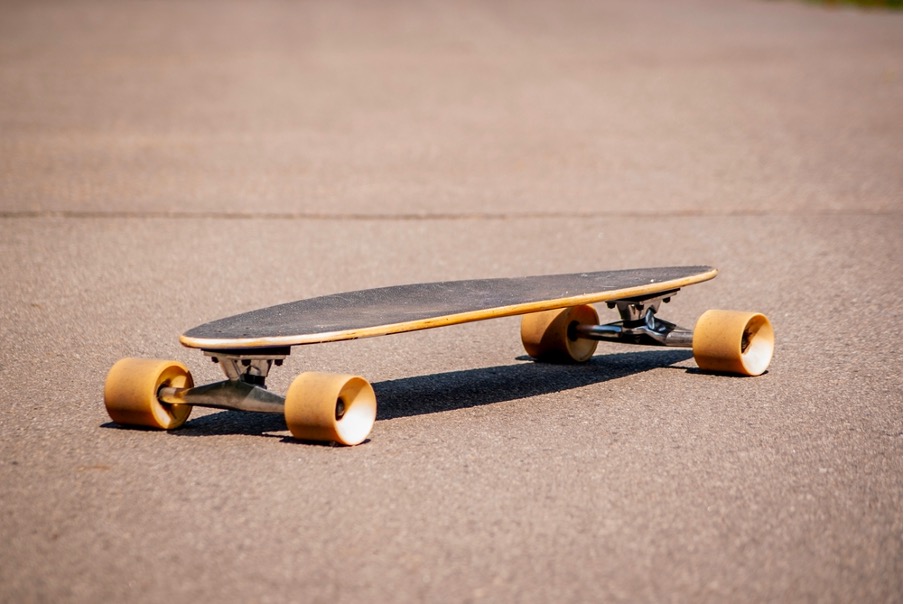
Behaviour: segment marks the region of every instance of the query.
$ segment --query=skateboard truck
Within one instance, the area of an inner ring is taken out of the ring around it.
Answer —
[[[657,317],[657,313],[661,304],[670,302],[671,298],[679,289],[648,297],[635,297],[606,303],[609,308],[617,308],[622,320],[618,322],[598,325],[576,323],[572,325],[569,336],[574,339],[580,338],[601,341],[613,341],[625,343],[688,348],[692,346],[693,332]]]
[[[228,380],[196,387],[182,388],[164,386],[156,393],[161,402],[169,404],[179,404],[230,410],[250,411],[283,414],[286,398],[266,390],[265,381],[273,365],[280,366],[290,353],[290,347],[247,350],[205,350],[204,354],[220,365]]]
[[[273,365],[280,366],[291,351],[291,347],[275,347],[273,348],[258,348],[251,350],[242,349],[228,350],[205,350],[204,354],[220,365],[229,381],[239,381],[265,388],[265,381]]]

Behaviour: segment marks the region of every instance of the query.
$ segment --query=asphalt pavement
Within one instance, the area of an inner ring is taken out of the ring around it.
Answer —
[[[902,12],[790,1],[560,2],[116,2],[102,1],[0,3],[0,602],[901,602],[902,595]],[[201,322],[294,299],[378,286],[427,281],[701,264],[719,267],[718,279],[682,290],[661,314],[689,328],[706,308],[753,309],[771,317],[778,342],[769,372],[753,379],[701,373],[688,350],[601,345],[591,362],[578,366],[538,364],[524,356],[516,318],[297,349],[267,383],[280,393],[305,369],[360,374],[372,382],[380,405],[369,441],[353,448],[294,442],[280,416],[197,409],[183,428],[169,432],[125,428],[108,420],[101,397],[106,372],[122,356],[177,359],[189,366],[197,384],[222,379],[215,363],[178,343],[178,335]]]

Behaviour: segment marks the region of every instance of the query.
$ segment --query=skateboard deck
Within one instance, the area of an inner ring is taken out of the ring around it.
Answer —
[[[281,365],[294,346],[386,335],[521,314],[521,341],[525,351],[537,361],[584,362],[591,358],[600,342],[608,341],[621,343],[692,348],[697,365],[704,371],[752,376],[764,373],[771,360],[775,340],[770,321],[761,313],[711,310],[701,315],[692,331],[661,319],[657,313],[681,288],[715,278],[717,270],[706,265],[593,272],[526,277],[420,283],[355,291],[306,299],[261,309],[206,323],[186,331],[179,339],[184,346],[203,350],[225,373],[227,380],[196,387],[186,366],[174,360],[123,358],[111,368],[104,383],[104,404],[114,423],[172,430],[184,424],[194,406],[282,414],[292,435],[299,439],[353,445],[366,441],[376,420],[376,398],[372,386],[361,376],[304,371],[293,381],[284,397],[267,390],[264,382],[273,366]],[[598,302],[618,311],[621,320],[601,325],[595,306]]]
[[[707,266],[690,266],[594,272],[508,278],[421,283],[363,290],[306,299],[261,309],[210,322],[188,330],[179,339],[187,347],[209,350],[291,346],[393,334],[501,317],[642,296],[674,290],[714,278],[718,270]]]

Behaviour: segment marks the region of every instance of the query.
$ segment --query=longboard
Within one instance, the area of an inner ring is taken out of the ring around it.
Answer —
[[[186,331],[179,339],[184,346],[208,350],[291,346],[385,335],[469,322],[647,295],[673,290],[714,278],[718,271],[708,266],[691,266],[491,279],[420,283],[362,290],[306,299],[252,311],[203,324]]]
[[[663,320],[655,313],[682,288],[714,278],[718,270],[707,266],[688,266],[409,284],[355,291],[300,300],[227,317],[188,329],[179,340],[185,347],[201,349],[222,366],[227,380],[195,388],[188,369],[177,361],[123,359],[112,367],[105,383],[105,404],[110,417],[117,423],[173,429],[186,422],[192,406],[281,413],[296,439],[358,444],[368,437],[376,417],[376,401],[371,385],[361,377],[307,372],[297,377],[284,398],[265,389],[265,380],[273,365],[280,365],[295,346],[387,335],[522,314],[521,339],[527,353],[539,361],[584,362],[594,354],[599,341],[693,348],[696,363],[704,370],[757,376],[768,368],[774,345],[774,334],[768,319],[760,313],[729,311],[707,311],[690,331]],[[618,310],[620,321],[600,325],[595,305],[601,303]]]

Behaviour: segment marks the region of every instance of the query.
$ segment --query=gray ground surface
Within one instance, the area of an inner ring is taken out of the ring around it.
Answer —
[[[902,23],[900,13],[835,9],[794,2],[687,0],[679,2],[447,3],[4,2],[0,7],[0,549],[0,600],[7,602],[372,601],[750,601],[893,602],[902,597],[902,218]],[[175,433],[122,429],[108,421],[100,394],[107,369],[122,356],[177,358],[190,365],[198,383],[220,378],[217,367],[177,343],[178,334],[195,324],[244,310],[313,295],[396,283],[677,264],[714,264],[723,272],[715,281],[685,290],[667,307],[669,319],[688,325],[710,306],[759,310],[773,318],[779,340],[771,371],[753,380],[701,374],[687,351],[606,346],[583,367],[540,366],[523,358],[516,318],[298,350],[270,382],[280,392],[304,369],[360,373],[374,383],[381,406],[370,442],[352,449],[293,443],[280,417],[201,411]]]

